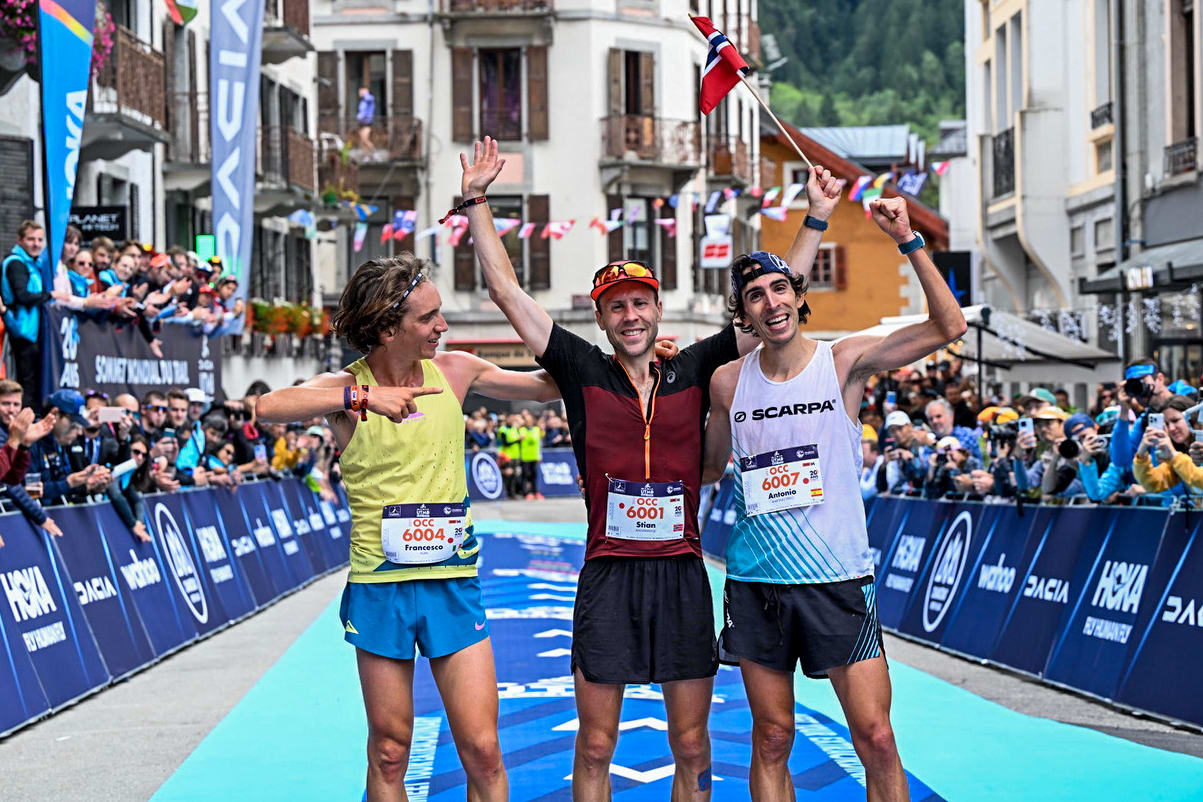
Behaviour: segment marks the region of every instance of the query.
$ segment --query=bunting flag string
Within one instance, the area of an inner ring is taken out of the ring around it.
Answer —
[[[677,219],[673,218],[656,218],[653,222],[662,227],[669,238],[676,238]]]

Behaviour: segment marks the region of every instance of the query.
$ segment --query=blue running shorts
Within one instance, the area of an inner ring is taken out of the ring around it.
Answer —
[[[429,659],[450,655],[489,637],[489,630],[482,599],[481,583],[478,577],[455,578],[376,583],[348,583],[342,596],[340,614],[346,641],[361,649],[384,657],[407,660],[416,658],[418,652]]]

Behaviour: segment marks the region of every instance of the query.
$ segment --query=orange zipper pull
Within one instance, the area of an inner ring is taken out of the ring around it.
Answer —
[[[644,441],[650,440],[650,424],[645,424],[645,431],[643,437]]]

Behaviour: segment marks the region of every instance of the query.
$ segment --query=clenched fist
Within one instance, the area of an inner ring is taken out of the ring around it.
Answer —
[[[879,198],[872,201],[869,206],[874,221],[884,232],[888,234],[900,245],[913,239],[915,233],[911,230],[906,200],[900,196],[891,198]]]

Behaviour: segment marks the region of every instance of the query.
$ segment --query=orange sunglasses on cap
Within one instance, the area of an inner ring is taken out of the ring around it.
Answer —
[[[590,297],[596,302],[604,291],[619,283],[626,281],[634,281],[647,285],[658,293],[659,289],[659,283],[650,266],[642,262],[633,260],[624,260],[610,263],[595,272]]]

